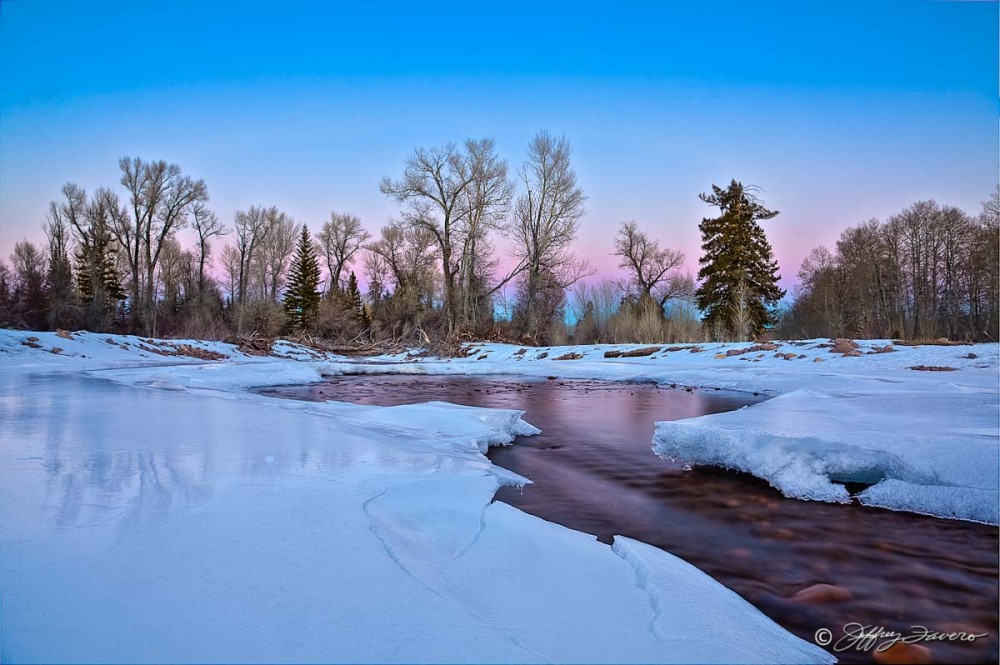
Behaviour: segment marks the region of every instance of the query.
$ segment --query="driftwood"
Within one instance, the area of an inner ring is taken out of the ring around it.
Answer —
[[[406,351],[406,347],[399,342],[388,340],[363,342],[359,338],[347,344],[334,344],[321,339],[310,336],[282,338],[288,341],[295,343],[317,352],[354,357],[366,357],[370,356],[399,354]]]
[[[267,356],[271,355],[272,346],[275,340],[270,338],[255,336],[240,336],[233,338],[226,338],[226,342],[236,345],[240,351],[248,355],[261,356]]]

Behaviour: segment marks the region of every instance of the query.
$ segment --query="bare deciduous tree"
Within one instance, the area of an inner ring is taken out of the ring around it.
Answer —
[[[505,225],[510,210],[514,187],[507,174],[507,162],[495,154],[495,142],[490,138],[477,141],[467,141],[466,146],[473,180],[460,196],[460,210],[458,232],[461,249],[458,276],[461,298],[459,318],[463,325],[476,329],[486,318],[492,319],[492,295],[517,274],[512,272],[495,284],[489,284],[499,263],[488,235]]]
[[[622,223],[615,241],[615,250],[613,254],[621,258],[619,266],[629,274],[628,283],[640,305],[653,304],[662,317],[667,300],[683,295],[685,282],[678,272],[685,260],[682,252],[666,248],[660,248],[659,242],[640,230],[634,221]]]
[[[198,256],[197,260],[198,270],[198,279],[197,286],[199,295],[205,290],[205,269],[211,255],[210,239],[215,236],[224,236],[227,232],[224,226],[218,219],[215,213],[207,209],[203,202],[199,201],[192,206],[192,223],[198,238]]]
[[[812,249],[809,255],[804,259],[798,274],[800,282],[796,296],[803,300],[803,306],[807,308],[811,318],[815,318],[833,336],[840,337],[846,334],[843,313],[844,287],[843,270],[831,252],[824,245]]]
[[[161,161],[146,162],[139,158],[122,157],[118,162],[122,174],[120,182],[127,190],[131,209],[127,215],[115,215],[114,233],[126,256],[131,280],[130,284],[133,327],[138,328],[140,323],[147,334],[155,334],[155,272],[161,254],[164,241],[185,224],[189,205],[208,200],[207,188],[203,180],[195,180],[183,175],[179,166]]]
[[[423,336],[421,321],[424,312],[430,309],[433,300],[437,241],[433,233],[425,227],[393,222],[382,229],[379,239],[367,246],[368,257],[367,264],[372,296],[372,318],[374,326],[393,339],[399,339],[417,331]],[[391,294],[386,293],[389,284],[393,286]]]
[[[12,314],[16,324],[31,329],[41,329],[46,325],[45,276],[47,264],[45,254],[39,247],[27,240],[16,242],[11,258],[12,274]]]
[[[237,300],[238,304],[245,304],[247,300],[250,270],[258,248],[262,241],[268,229],[268,219],[277,213],[275,207],[269,210],[259,206],[252,206],[246,211],[236,211],[234,218],[234,224],[236,239],[235,251],[238,257]]]
[[[64,204],[50,203],[50,209],[44,229],[48,242],[49,249],[47,278],[48,314],[48,322],[51,327],[73,326],[77,321],[78,311],[70,260],[71,227],[70,216],[83,216],[81,200],[85,202],[85,194],[79,200],[70,199]]]
[[[843,231],[834,254],[816,250],[803,262],[796,302],[788,318],[793,334],[887,338],[892,337],[916,338],[946,336],[950,338],[995,339],[998,325],[996,294],[998,250],[996,226],[991,231],[959,209],[926,201],[914,204],[884,223],[874,219]]]
[[[413,227],[397,222],[393,222],[383,228],[379,239],[368,245],[369,252],[384,262],[386,280],[382,284],[391,283],[394,290],[413,290],[423,296],[431,296],[433,267],[436,259],[435,251],[436,237],[428,230],[421,227]]]
[[[588,263],[576,258],[570,250],[584,212],[585,196],[570,162],[571,150],[569,142],[565,137],[555,138],[543,130],[530,141],[528,158],[519,173],[525,191],[518,197],[510,230],[515,256],[523,266],[519,291],[519,302],[516,308],[522,333],[533,338],[547,328],[556,314],[552,306],[561,300],[553,296],[555,291],[564,290],[591,272]]]
[[[455,330],[461,323],[459,290],[461,286],[458,277],[465,263],[469,275],[475,274],[470,265],[475,255],[475,244],[482,238],[497,212],[505,206],[510,196],[505,163],[495,155],[495,144],[491,139],[471,140],[465,142],[463,151],[451,143],[440,148],[426,149],[420,148],[407,160],[402,178],[395,180],[384,178],[380,188],[383,193],[406,205],[404,220],[410,225],[425,229],[432,234],[437,244],[443,279],[444,305],[449,331]]]
[[[233,246],[228,244],[224,246],[220,256],[223,272],[226,279],[225,283],[230,305],[238,303],[240,285],[241,265],[241,257],[239,251]]]
[[[356,216],[346,213],[331,213],[330,220],[325,223],[317,237],[321,252],[325,260],[328,271],[329,280],[326,292],[331,293],[342,288],[341,278],[344,270],[354,259],[357,253],[371,237],[369,232],[362,227],[361,220]]]
[[[251,267],[253,271],[258,292],[261,298],[268,301],[277,302],[285,285],[286,275],[291,258],[294,252],[300,228],[287,214],[273,207],[267,210],[265,216],[266,230],[257,249]]]

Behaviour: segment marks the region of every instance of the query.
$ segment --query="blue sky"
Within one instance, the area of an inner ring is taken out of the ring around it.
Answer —
[[[698,253],[697,223],[708,210],[696,195],[733,177],[763,187],[765,202],[783,212],[766,226],[789,287],[803,255],[815,244],[832,244],[843,228],[874,216],[883,218],[919,199],[931,198],[976,212],[998,181],[998,4],[990,2],[716,2],[638,3],[626,11],[606,3],[438,3],[428,8],[413,3],[191,2],[0,0],[0,256],[22,237],[38,240],[47,204],[67,180],[88,188],[117,183],[117,157],[127,154],[177,162],[190,174],[207,179],[214,209],[228,222],[236,209],[255,204],[277,205],[316,229],[333,209],[354,212],[375,232],[396,210],[376,187],[382,175],[396,175],[412,148],[491,135],[513,167],[521,162],[529,136],[542,127],[570,138],[581,183],[589,197],[578,249],[606,275],[615,274],[610,241],[619,222],[633,218],[670,246],[684,250],[694,272]]]

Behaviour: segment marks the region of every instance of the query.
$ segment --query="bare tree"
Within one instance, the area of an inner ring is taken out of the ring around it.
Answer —
[[[247,211],[236,211],[234,218],[234,224],[236,239],[235,251],[239,257],[238,268],[237,303],[244,304],[247,300],[250,272],[257,250],[268,230],[268,220],[277,214],[276,208],[267,209],[252,205]]]
[[[84,231],[86,224],[86,218],[87,198],[85,190],[73,183],[66,183],[61,190],[65,200],[61,204],[54,201],[50,203],[49,220],[60,219],[64,221],[78,238]]]
[[[732,341],[747,341],[754,335],[754,316],[751,306],[752,296],[745,280],[740,279],[733,293],[732,300],[729,305],[731,312],[731,329]],[[721,340],[722,337],[715,337]]]
[[[418,148],[406,163],[403,175],[399,180],[383,178],[380,188],[383,193],[406,205],[404,220],[410,225],[426,229],[436,241],[443,274],[444,304],[449,331],[453,330],[460,324],[458,306],[458,276],[461,269],[465,242],[474,243],[496,206],[501,205],[505,190],[506,165],[494,155],[494,143],[489,139],[474,141],[465,141],[464,152],[451,143],[439,148],[428,149]]]
[[[460,194],[458,233],[461,249],[457,279],[461,293],[461,308],[458,316],[462,324],[476,328],[484,318],[492,318],[492,295],[517,274],[513,272],[495,284],[490,284],[493,272],[500,264],[488,235],[504,226],[510,211],[514,188],[508,176],[507,162],[496,155],[493,138],[466,142],[469,165],[473,178],[471,184]]]
[[[387,295],[387,288],[390,270],[388,264],[382,255],[366,247],[365,252],[364,272],[368,286],[368,295],[369,301],[375,305]]]
[[[436,237],[426,228],[393,222],[383,228],[379,239],[368,245],[369,261],[384,265],[380,279],[383,284],[392,283],[394,291],[411,291],[419,297],[431,296],[433,270],[436,259],[435,249]]]
[[[641,306],[647,303],[654,305],[662,318],[664,314],[664,307],[668,300],[683,295],[685,283],[678,271],[685,259],[682,252],[666,248],[660,248],[659,242],[640,230],[634,221],[622,223],[615,241],[615,250],[612,254],[620,257],[619,267],[627,271],[629,276],[628,283]]]
[[[20,326],[35,330],[42,329],[46,324],[45,282],[46,264],[45,252],[28,240],[16,242],[11,258],[13,278],[12,282],[12,313],[15,323]]]
[[[343,271],[354,259],[357,253],[371,237],[369,232],[362,227],[360,218],[347,213],[337,213],[331,212],[330,220],[325,223],[317,237],[320,248],[328,269],[329,281],[326,292],[331,293],[341,288],[341,278]]]
[[[185,290],[185,274],[193,262],[191,254],[183,249],[175,237],[169,237],[164,240],[157,272],[157,288],[163,295],[163,304],[166,311],[172,314],[176,312],[183,301],[191,296],[191,292]]]
[[[599,343],[612,341],[610,331],[609,323],[618,311],[625,294],[617,280],[604,279],[594,283],[582,281],[574,286],[570,305],[576,324],[574,335],[574,343]]]
[[[372,296],[372,325],[393,339],[399,339],[416,333],[425,342],[425,336],[422,330],[422,322],[433,301],[437,241],[435,235],[428,229],[422,226],[393,222],[383,228],[379,238],[367,246],[368,256],[366,263]],[[390,283],[393,287],[391,294],[387,294],[386,288]]]
[[[996,342],[1000,337],[1000,272],[996,269],[1000,262],[1000,185],[998,185],[989,200],[983,202],[981,213],[976,221],[972,239],[972,248],[969,255],[969,274],[966,280],[966,289],[971,307],[973,332],[977,337]]]
[[[819,330],[830,335],[840,337],[846,334],[844,321],[845,297],[844,270],[832,253],[823,245],[811,250],[801,265],[798,275],[800,282],[796,292],[810,323],[814,320],[819,323]]]
[[[179,166],[162,161],[146,162],[139,158],[122,157],[118,162],[122,175],[120,182],[127,189],[131,210],[124,215],[115,215],[114,235],[126,254],[131,280],[130,287],[134,329],[138,328],[141,317],[143,330],[148,334],[155,334],[155,273],[164,241],[185,224],[188,208],[196,202],[208,200],[207,188],[203,180],[195,180],[183,175]]]
[[[565,289],[592,272],[586,262],[576,258],[569,249],[575,238],[584,209],[585,195],[577,183],[577,176],[570,163],[571,149],[566,137],[555,138],[543,130],[530,141],[528,158],[519,173],[525,189],[517,200],[510,230],[515,256],[523,266],[517,308],[521,333],[534,338],[548,327],[556,313],[552,307],[561,300],[554,293]]]
[[[60,327],[73,325],[76,321],[78,312],[70,260],[71,226],[70,217],[82,217],[86,199],[84,193],[79,189],[79,196],[73,196],[65,203],[59,204],[54,201],[50,203],[50,209],[44,229],[48,240],[49,250],[47,278],[48,303],[47,303],[49,327]]]
[[[226,278],[226,288],[230,304],[234,304],[238,302],[242,272],[241,267],[241,255],[238,249],[228,244],[223,247],[221,254],[221,261],[224,274]]]
[[[251,265],[260,297],[267,301],[278,302],[281,293],[284,288],[286,275],[291,258],[294,252],[300,228],[287,214],[272,207],[266,211],[265,218],[266,230],[258,247]]]
[[[883,224],[874,219],[843,231],[833,254],[816,249],[804,262],[799,274],[801,282],[788,322],[810,336],[821,334],[882,338],[946,336],[950,338],[997,339],[996,296],[998,249],[997,232],[955,207],[923,201],[909,207]]]
[[[224,236],[227,231],[214,212],[208,210],[202,201],[197,201],[191,209],[193,225],[198,237],[198,257],[197,261],[198,269],[197,289],[200,295],[205,289],[205,272],[206,264],[210,260],[211,250],[210,239],[215,236]]]
[[[916,339],[932,333],[934,313],[937,298],[936,285],[940,245],[939,226],[940,208],[934,201],[923,201],[914,204],[891,219],[889,223],[897,229],[903,244],[903,265],[908,278],[910,305],[911,335]]]

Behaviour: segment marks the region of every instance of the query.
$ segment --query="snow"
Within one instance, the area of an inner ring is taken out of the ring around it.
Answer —
[[[996,414],[996,393],[971,394],[942,383],[935,392],[894,390],[890,393],[834,394],[826,391],[794,390],[747,410],[682,421],[657,423],[653,449],[661,456],[743,470],[765,479],[789,497],[848,503],[851,499],[842,482],[873,485],[858,496],[866,504],[997,524],[997,432],[968,426]]]
[[[482,452],[537,431],[517,412],[432,403],[387,408],[280,400],[254,394],[250,387],[310,381],[352,368],[345,360],[288,344],[277,346],[278,357],[247,356],[231,345],[190,341],[168,343],[121,336],[0,331],[0,590],[2,597],[0,660],[17,662],[834,662],[828,653],[792,635],[697,569],[661,550],[621,537],[610,547],[589,536],[535,518],[492,499],[499,486],[528,481],[492,465]],[[469,362],[420,361],[380,368],[416,372],[477,367]],[[211,360],[175,354],[181,344],[226,356]],[[567,363],[537,361],[537,373]]]

